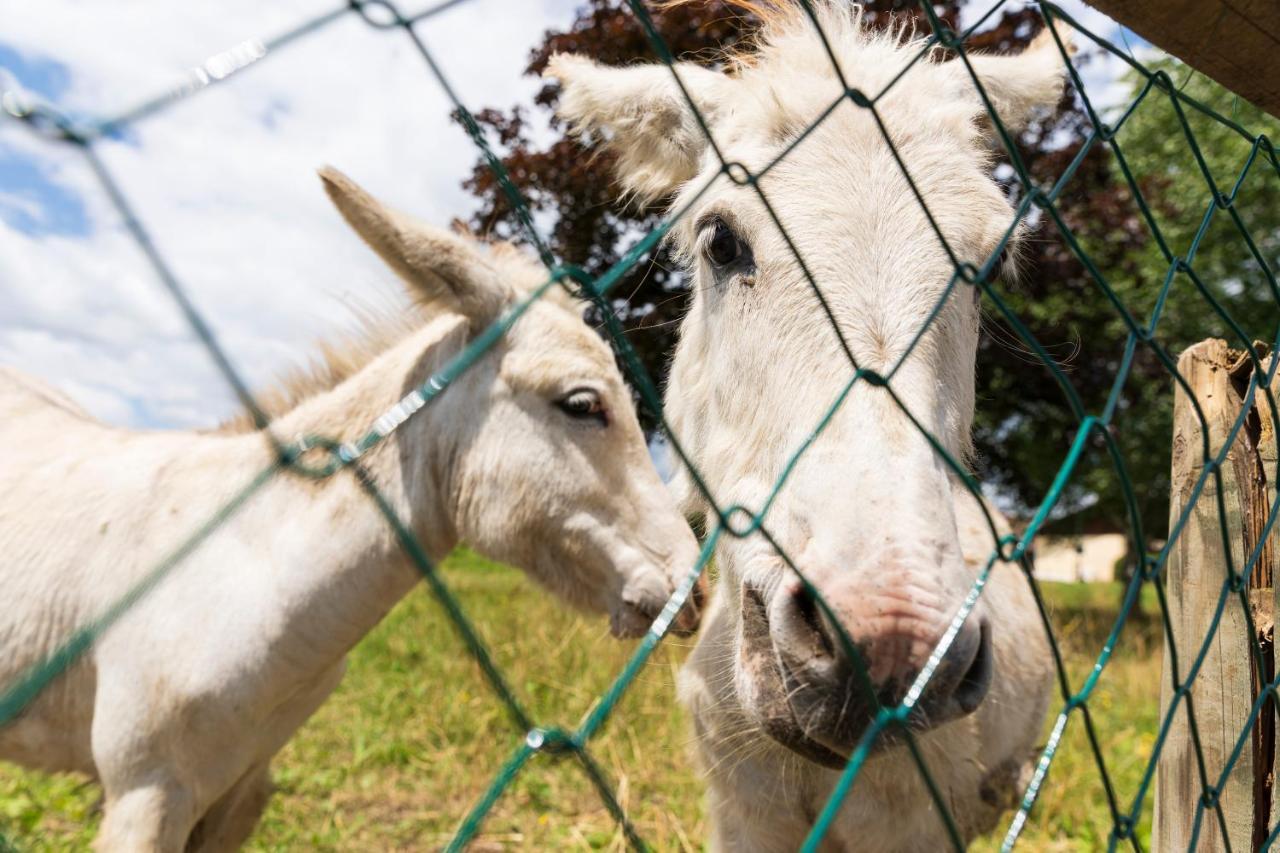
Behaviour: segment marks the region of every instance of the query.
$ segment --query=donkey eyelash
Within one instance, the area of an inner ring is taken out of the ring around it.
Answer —
[[[742,233],[734,216],[726,211],[718,210],[711,210],[698,217],[694,224],[694,232],[695,236],[693,247],[695,251],[702,252],[714,233],[714,227],[717,222],[724,222],[737,236]]]
[[[714,226],[717,221],[724,219],[717,213],[709,213],[699,217],[694,226],[695,237],[691,249],[693,257],[699,257],[703,255],[714,233]]]

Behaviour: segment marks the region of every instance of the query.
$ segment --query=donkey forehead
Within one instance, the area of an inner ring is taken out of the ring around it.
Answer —
[[[905,46],[894,37],[870,37],[855,28],[839,30],[833,46],[840,62],[840,73],[807,28],[789,34],[764,47],[756,61],[741,67],[731,83],[720,90],[719,122],[711,131],[720,151],[709,145],[704,152],[701,177],[684,188],[690,193],[722,169],[720,158],[744,165],[756,175],[767,168],[766,191],[776,187],[784,204],[790,187],[827,206],[842,200],[871,198],[882,215],[897,198],[912,194],[902,172],[904,163],[929,203],[946,206],[950,198],[929,198],[944,189],[971,213],[1001,214],[1007,209],[987,173],[991,152],[979,132],[977,120],[981,112],[977,98],[957,87],[956,69],[931,57],[915,57],[919,44]],[[875,99],[873,108],[847,97],[845,85]]]
[[[694,196],[720,167],[716,153],[708,152],[701,177],[687,184],[682,193],[693,207],[677,236],[688,248],[696,237],[695,228],[711,212],[723,213],[746,232],[761,262],[784,263],[791,254],[774,216],[803,255],[823,267],[856,260],[887,265],[887,273],[907,259],[915,273],[931,263],[944,276],[947,258],[929,215],[962,260],[980,263],[1012,220],[1012,211],[1002,191],[990,176],[988,152],[940,127],[915,121],[911,115],[881,117],[892,149],[873,116],[849,103],[838,109],[796,146],[787,151],[788,141],[769,141],[767,129],[759,132],[744,125],[721,148],[728,161],[741,163],[757,175],[767,168],[758,184],[769,202],[767,207],[755,188],[720,179],[694,201]]]
[[[564,390],[564,384],[584,380],[592,380],[609,386],[620,380],[615,361],[610,350],[578,314],[562,305],[534,303],[508,333],[508,348],[502,360],[501,375],[506,382],[514,387],[539,391]]]

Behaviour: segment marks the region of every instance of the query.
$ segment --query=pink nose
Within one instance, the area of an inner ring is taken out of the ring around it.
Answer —
[[[947,627],[947,615],[928,595],[917,592],[880,590],[864,596],[840,596],[837,613],[853,645],[852,657],[836,626],[799,581],[780,589],[769,609],[769,629],[779,665],[794,684],[824,693],[863,694],[874,691],[874,704],[893,705],[901,701],[932,653]],[[993,669],[989,623],[984,619],[972,618],[962,627],[932,675],[917,704],[932,720],[941,721],[973,712],[985,698]]]

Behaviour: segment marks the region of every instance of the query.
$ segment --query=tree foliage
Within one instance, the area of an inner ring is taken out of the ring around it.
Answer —
[[[619,201],[606,150],[583,148],[551,114],[560,93],[557,84],[547,83],[535,97],[535,116],[520,107],[483,110],[477,114],[541,223],[549,223],[551,248],[562,259],[598,276],[616,262],[635,239],[659,223],[662,204],[639,208]],[[1080,424],[1043,363],[1031,353],[1006,320],[988,306],[980,346],[976,436],[979,474],[1014,512],[1028,512],[1043,499]],[[1002,295],[1067,376],[1089,413],[1102,413],[1124,355],[1127,326],[1048,216],[1038,215],[1025,246],[1019,280],[998,284]],[[1057,205],[1061,218],[1138,321],[1146,322],[1169,267],[1107,144],[1091,145]],[[1124,125],[1119,141],[1137,185],[1172,251],[1184,254],[1210,196],[1198,172],[1186,164],[1186,146],[1167,96],[1154,91]],[[1113,433],[1124,454],[1147,539],[1163,535],[1166,524],[1172,389],[1169,374],[1151,352],[1140,347],[1118,403]],[[689,292],[680,268],[662,248],[650,261],[633,267],[617,286],[614,307],[651,376],[662,380]],[[539,75],[554,52],[580,53],[612,66],[654,59],[647,38],[625,0],[587,0],[568,30],[548,32],[529,58],[528,73]],[[656,8],[654,18],[674,56],[711,65],[755,31],[758,21],[723,0]],[[1079,154],[1093,127],[1079,97],[1069,90],[1054,114],[1025,128],[1016,142],[1036,185],[1049,188]],[[1275,314],[1260,268],[1218,218],[1197,255],[1195,269],[1236,311]],[[1127,526],[1126,508],[1116,471],[1098,439],[1073,477],[1060,508],[1081,523],[1096,517]],[[1174,352],[1204,336],[1221,333],[1188,283],[1179,282],[1158,328],[1161,341]],[[481,202],[470,225],[482,234],[521,240],[519,223],[487,166],[481,161],[465,184]],[[1257,166],[1237,209],[1274,268],[1277,252],[1275,174],[1268,185]],[[1038,11],[1016,7],[994,18],[967,43],[967,49],[1013,53],[1025,47],[1040,26]],[[1194,121],[1215,173],[1226,175],[1244,163],[1230,131],[1209,121]],[[872,0],[865,4],[865,21],[877,28],[911,15],[919,29],[928,28],[914,0]],[[1253,108],[1237,107],[1242,124],[1280,138]],[[948,26],[957,27],[964,0],[934,4]],[[1253,333],[1270,340],[1276,320],[1253,321]],[[1204,97],[1222,97],[1212,84],[1199,81]]]
[[[1277,332],[1277,301],[1266,275],[1226,210],[1216,210],[1192,255],[1188,255],[1215,197],[1192,151],[1192,138],[1221,192],[1230,192],[1250,156],[1252,144],[1226,125],[1185,107],[1190,133],[1185,132],[1169,95],[1153,88],[1125,121],[1116,139],[1119,155],[1102,143],[1088,171],[1066,186],[1061,209],[1064,222],[1137,325],[1145,327],[1156,317],[1155,338],[1174,360],[1185,347],[1207,337],[1222,337],[1238,348],[1244,345],[1187,273],[1174,273],[1172,259],[1188,257],[1201,286],[1235,319],[1249,338],[1272,342]],[[1061,347],[1054,353],[1091,414],[1103,412],[1121,366],[1130,327],[1083,264],[1072,256],[1060,228],[1042,221],[1027,277],[1008,289],[1008,301],[1043,343]],[[1007,485],[1024,505],[1043,494],[1075,433],[1075,423],[1041,365],[1000,352],[997,341],[1008,336],[1004,324],[991,322],[980,355],[978,433],[992,480]],[[1147,543],[1166,535],[1174,380],[1151,347],[1137,345],[1129,375],[1117,396],[1111,433],[1122,452]],[[1119,475],[1099,437],[1068,487],[1064,506],[1077,510],[1070,524],[1083,526],[1094,520],[1127,527],[1129,518]],[[1280,265],[1280,176],[1269,162],[1254,161],[1233,205],[1273,276]],[[1237,99],[1215,83],[1170,60],[1152,62],[1187,93],[1231,116],[1253,133],[1277,134],[1280,123]],[[1141,93],[1146,79],[1133,72],[1123,80],[1132,99]],[[1125,99],[1103,118],[1117,120],[1131,100]],[[1133,187],[1147,203],[1150,219],[1143,213]],[[1167,278],[1172,278],[1166,300],[1159,301]],[[1056,155],[1079,150],[1077,142]]]

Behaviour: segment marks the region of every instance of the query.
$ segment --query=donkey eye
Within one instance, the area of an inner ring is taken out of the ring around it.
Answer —
[[[608,422],[607,412],[599,395],[595,390],[583,388],[575,390],[556,402],[557,407],[567,415],[576,420],[584,420],[597,421],[602,426],[607,426]]]
[[[711,263],[719,267],[726,267],[738,260],[744,253],[744,247],[739,239],[730,227],[722,220],[715,220],[713,235],[707,245],[706,254]]]

